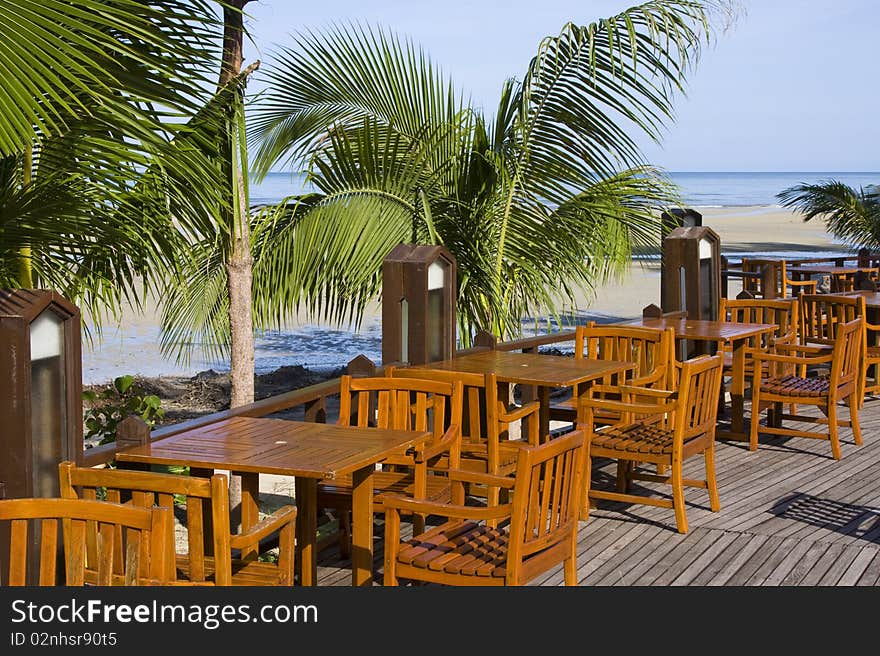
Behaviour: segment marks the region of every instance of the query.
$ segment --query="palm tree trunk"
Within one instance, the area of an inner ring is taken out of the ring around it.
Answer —
[[[226,221],[230,228],[228,258],[226,263],[229,292],[231,408],[252,403],[254,399],[254,341],[252,311],[252,263],[248,215],[249,206],[245,176],[246,149],[237,150],[235,138],[236,122],[233,116],[227,124],[228,133],[223,146],[230,148],[224,165],[228,167],[230,188],[234,200]],[[218,88],[222,88],[234,77],[240,73],[243,60],[243,8],[251,0],[232,0],[229,8],[224,8],[224,27],[223,56]],[[239,477],[230,475],[230,508],[238,509],[232,524],[236,527],[240,521],[241,482]]]

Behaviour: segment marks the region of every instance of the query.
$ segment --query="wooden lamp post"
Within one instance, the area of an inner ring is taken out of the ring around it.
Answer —
[[[453,255],[441,245],[398,244],[383,260],[382,277],[382,363],[405,362],[414,365],[451,358],[454,354],[456,331],[456,263]]]
[[[0,290],[0,432],[0,487],[7,498],[40,497],[55,497],[59,496],[58,465],[63,460],[82,462],[83,444],[81,351],[81,322],[79,309],[57,293],[45,290]],[[0,580],[7,576],[8,535],[0,535]],[[38,543],[32,538],[29,555],[31,562],[36,562]],[[29,567],[29,571],[38,574],[38,567]]]

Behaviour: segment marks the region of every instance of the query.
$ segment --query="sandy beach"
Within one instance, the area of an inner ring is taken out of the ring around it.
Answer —
[[[813,252],[818,254],[844,250],[825,230],[823,223],[815,221],[807,223],[790,211],[776,207],[700,208],[704,225],[713,229],[720,236],[722,253],[731,256],[751,252],[783,253],[788,252]],[[154,313],[137,314],[129,310],[118,325],[105,325],[104,339],[93,347],[83,344],[83,379],[87,384],[100,383],[122,374],[135,374],[147,377],[170,376],[190,376],[207,369],[224,370],[223,364],[196,358],[187,365],[179,365],[162,357],[158,349],[158,322]],[[258,372],[268,373],[284,365],[299,365],[311,369],[332,369],[362,351],[377,357],[381,347],[381,329],[378,306],[373,306],[364,319],[362,329],[356,334],[311,325],[304,319],[295,323],[282,333],[271,333],[258,339],[256,356]],[[594,299],[584,294],[574,309],[578,317],[602,319],[636,317],[647,304],[660,302],[660,271],[657,261],[634,262],[622,279],[610,282],[598,288]],[[348,357],[340,358],[340,345],[352,351]]]

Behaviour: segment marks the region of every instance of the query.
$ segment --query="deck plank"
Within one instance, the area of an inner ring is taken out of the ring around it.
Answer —
[[[592,511],[589,520],[580,522],[577,550],[579,586],[880,586],[880,398],[867,399],[861,414],[864,445],[855,447],[850,430],[842,429],[842,460],[833,461],[827,441],[762,435],[757,452],[750,452],[743,442],[718,441],[716,452],[716,468],[722,509],[717,513],[710,512],[706,490],[688,488],[685,494],[690,533],[678,535],[672,509],[601,501]],[[319,555],[318,585],[350,585],[350,560],[341,560],[335,544]],[[616,469],[613,462],[596,459],[593,464],[595,485],[612,486]],[[376,586],[382,583],[382,525],[377,521],[374,566]],[[540,576],[529,585],[558,586],[565,582],[561,566]],[[636,492],[669,496],[669,485],[641,481],[634,484]],[[700,479],[705,474],[701,457],[685,462],[685,476]]]

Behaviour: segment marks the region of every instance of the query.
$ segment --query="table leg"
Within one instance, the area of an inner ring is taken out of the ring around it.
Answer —
[[[732,340],[731,400],[730,419],[730,429],[726,431],[720,429],[716,433],[716,437],[720,439],[730,439],[742,441],[749,440],[744,428],[744,398],[745,376],[745,359],[747,339]]]
[[[259,475],[255,473],[237,473],[241,479],[241,518],[242,532],[245,532],[259,522]],[[243,548],[241,555],[242,559],[246,559],[250,556],[256,556],[258,552],[258,545],[254,544]]]
[[[745,350],[747,340],[734,340],[732,348],[732,370],[731,393],[731,430],[735,433],[743,433],[744,390],[745,384]]]
[[[297,510],[296,527],[296,550],[299,554],[301,569],[300,583],[304,586],[313,586],[317,584],[316,540],[317,526],[317,490],[318,480],[314,478],[295,477],[295,501]]]
[[[550,431],[550,388],[546,386],[538,386],[539,407],[539,436],[538,434],[539,443],[543,443],[548,439]]]
[[[352,478],[353,491],[352,502],[352,583],[355,586],[372,586],[373,542],[373,479],[372,474],[375,468],[372,464],[355,471]]]

